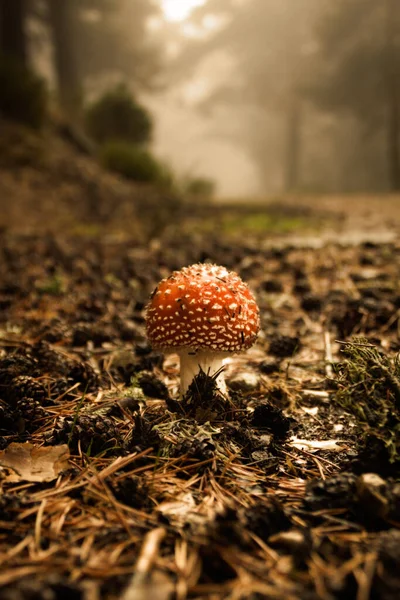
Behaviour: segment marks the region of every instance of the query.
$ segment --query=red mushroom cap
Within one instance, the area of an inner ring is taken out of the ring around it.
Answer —
[[[209,349],[216,352],[237,352],[249,348],[256,340],[260,327],[259,310],[252,292],[236,273],[221,266],[206,264],[196,264],[173,272],[171,276],[162,280],[154,291],[147,307],[146,325],[148,337],[153,346],[161,348],[178,348]]]

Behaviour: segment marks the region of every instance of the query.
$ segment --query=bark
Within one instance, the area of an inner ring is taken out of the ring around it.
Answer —
[[[59,102],[66,115],[72,120],[79,120],[81,116],[82,102],[82,88],[77,57],[75,52],[74,35],[76,29],[75,25],[76,21],[78,8],[75,0],[48,0],[48,7],[54,47],[54,62],[57,81]]]
[[[386,41],[385,66],[386,78],[387,116],[387,149],[389,182],[391,191],[397,192],[400,191],[400,85],[399,81],[400,73],[399,55],[400,47],[400,12],[398,4],[398,0],[386,0],[386,29],[385,27]]]
[[[23,64],[27,64],[27,47],[25,31],[26,0],[0,0],[0,52],[6,56],[17,60]]]

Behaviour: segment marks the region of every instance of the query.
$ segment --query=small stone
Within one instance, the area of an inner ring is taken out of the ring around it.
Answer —
[[[295,529],[291,529],[293,530],[283,531],[270,537],[268,541],[272,546],[281,548],[286,549],[289,551],[294,551],[304,547],[305,543],[305,539],[304,534],[301,530]]]
[[[245,371],[233,376],[226,381],[230,389],[234,391],[247,392],[251,392],[257,390],[259,386],[260,381],[258,376],[255,372],[249,371]]]
[[[389,502],[387,496],[387,483],[378,475],[374,473],[364,473],[357,479],[356,486],[357,494],[359,502],[367,514],[371,516],[377,516],[382,518],[386,517],[389,511]]]

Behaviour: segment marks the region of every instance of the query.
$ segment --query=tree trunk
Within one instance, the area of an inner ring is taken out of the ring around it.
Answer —
[[[78,8],[76,0],[48,0],[48,7],[53,39],[54,51],[54,61],[57,80],[59,101],[62,108],[68,117],[72,120],[76,121],[80,119],[82,106],[82,90],[77,58],[75,53],[74,36],[76,29],[75,25],[76,15]]]
[[[301,142],[301,123],[302,119],[300,99],[295,95],[289,102],[286,125],[287,126],[286,137],[285,162],[284,167],[284,183],[285,191],[289,192],[298,189],[300,181]]]
[[[400,191],[400,85],[399,81],[400,73],[400,66],[398,56],[400,48],[400,13],[398,4],[398,0],[386,0],[386,47],[385,60],[387,107],[387,149],[388,163],[389,183],[391,191],[396,192]]]
[[[400,98],[398,88],[398,84],[394,83],[392,91],[389,98],[388,115],[387,140],[388,148],[389,178],[391,191],[400,191],[400,146],[399,142],[400,136],[400,126],[399,103]]]
[[[26,0],[0,0],[0,52],[6,56],[18,60],[21,64],[26,64],[27,60],[27,50],[25,30]]]

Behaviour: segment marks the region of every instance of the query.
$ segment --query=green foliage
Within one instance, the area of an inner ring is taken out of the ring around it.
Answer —
[[[227,0],[210,0],[192,14],[197,27],[204,26],[208,17],[220,16],[220,26],[205,34],[202,42],[197,38],[184,40],[186,47],[178,56],[176,69],[178,73],[191,73],[205,58],[219,60],[219,53],[229,53],[230,65],[201,103],[201,108],[208,114],[214,109],[226,106],[229,111],[236,110],[241,111],[240,119],[220,128],[220,135],[235,141],[248,156],[258,171],[260,181],[266,190],[270,189],[277,155],[281,154],[285,161],[277,167],[289,171],[293,163],[298,164],[299,152],[277,151],[277,145],[290,144],[282,135],[291,125],[294,130],[293,105],[300,94],[299,89],[307,71],[303,51],[309,44],[314,16],[323,0],[250,0],[239,2]],[[286,187],[296,187],[297,182],[290,181]],[[276,140],[272,141],[272,136],[276,136]]]
[[[42,79],[29,70],[23,65],[6,57],[0,56],[0,113],[5,117],[19,122],[36,129],[41,127],[45,119],[47,112],[47,92],[46,87]]]
[[[169,169],[149,152],[125,141],[111,141],[102,145],[100,152],[100,157],[102,162],[105,167],[127,178],[138,182],[159,184],[170,188],[173,179]]]
[[[106,142],[112,140],[122,140],[133,143],[138,144],[146,143],[150,140],[153,126],[151,117],[145,108],[138,104],[126,86],[122,84],[109,91],[88,107],[85,114],[87,128],[89,133],[94,139],[100,143]]]
[[[389,462],[394,463],[400,461],[400,364],[398,355],[394,360],[381,352],[364,338],[355,338],[350,342],[345,343],[342,350],[345,360],[337,367],[338,389],[336,400],[343,408],[354,415],[363,429],[363,436],[374,446],[377,442],[385,448]]]
[[[202,198],[210,198],[214,196],[216,188],[215,182],[210,179],[202,177],[194,177],[188,179],[184,184],[184,191],[187,195]]]

